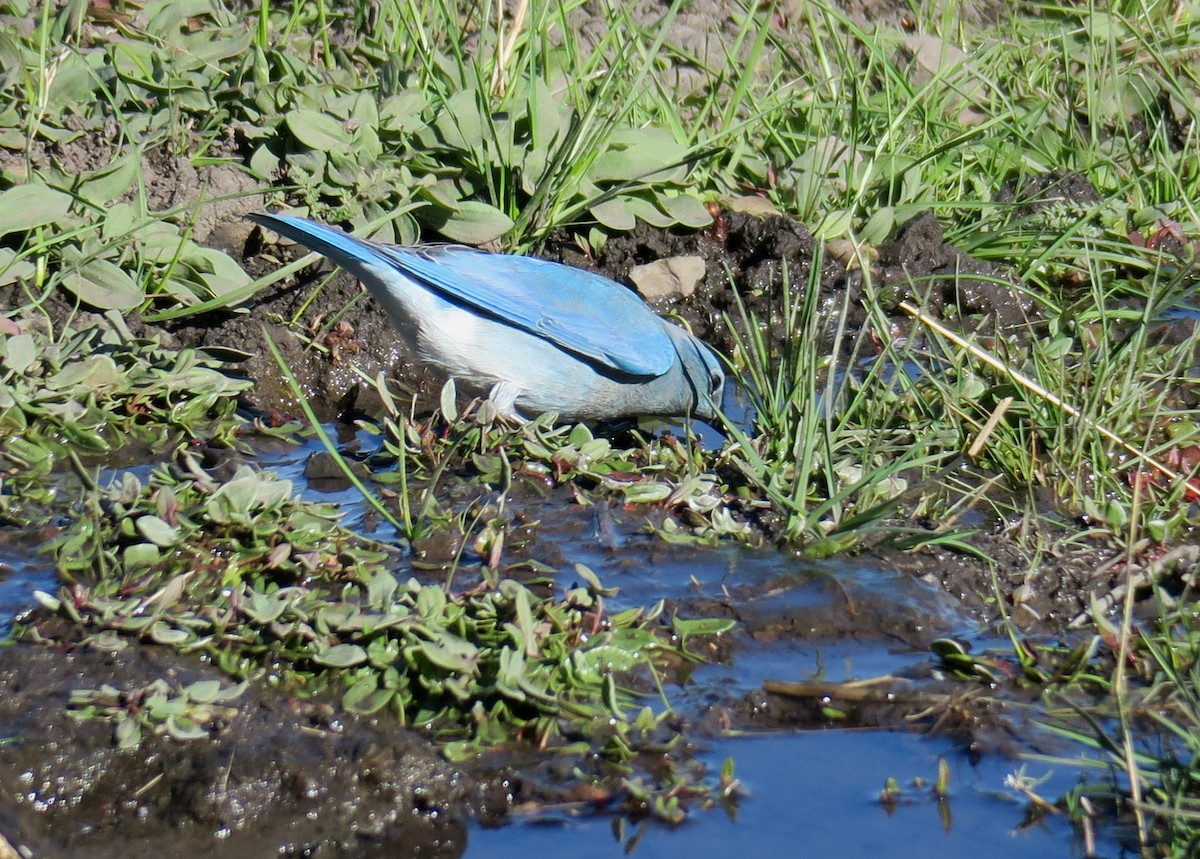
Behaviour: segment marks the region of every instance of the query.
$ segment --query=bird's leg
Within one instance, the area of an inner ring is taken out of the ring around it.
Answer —
[[[528,419],[517,410],[515,402],[520,393],[519,389],[509,381],[501,381],[491,388],[488,397],[498,414],[505,418],[518,423],[527,423]]]

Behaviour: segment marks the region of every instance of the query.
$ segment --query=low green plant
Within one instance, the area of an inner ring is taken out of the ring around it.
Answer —
[[[701,226],[712,218],[689,187],[688,171],[703,149],[645,125],[645,114],[635,110],[672,15],[648,38],[616,9],[613,33],[598,45],[584,46],[567,23],[568,8],[541,2],[513,30],[439,4],[435,23],[420,9],[388,5],[377,22],[353,20],[353,10],[286,10],[262,4],[251,27],[217,0],[181,7],[164,1],[99,19],[77,4],[37,10],[16,0],[0,5],[0,18],[20,23],[0,39],[0,91],[9,98],[0,119],[0,147],[24,155],[20,169],[9,159],[0,173],[0,284],[24,283],[32,306],[51,290],[62,289],[97,309],[173,311],[175,303],[194,312],[239,303],[252,292],[250,279],[225,251],[195,243],[191,233],[208,201],[201,197],[167,209],[151,196],[157,163],[186,155],[202,184],[213,166],[244,173],[243,195],[258,181],[282,183],[291,200],[316,217],[361,226],[386,223],[384,238],[411,244],[419,238],[421,225],[455,241],[525,247],[559,227],[596,220],[610,228],[629,229],[637,216],[653,224]],[[84,166],[45,155],[91,137],[106,142],[90,149]],[[379,41],[423,54],[421,68],[399,70]],[[321,34],[342,22],[361,29],[335,48]],[[476,48],[466,49],[463,27],[477,25]],[[630,72],[599,75],[609,60]],[[231,139],[248,153],[244,161],[230,154]],[[303,61],[317,47],[325,65]],[[547,27],[565,36],[565,43],[548,38]]]
[[[1079,767],[1088,777],[1056,802],[1076,823],[1089,826],[1106,825],[1114,819],[1131,821],[1122,839],[1153,856],[1191,856],[1200,840],[1200,775],[1196,767],[1200,729],[1200,643],[1190,606],[1166,610],[1153,628],[1140,629],[1130,621],[1128,612],[1118,624],[1099,623],[1109,648],[1102,663],[1107,669],[1111,695],[1099,698],[1065,694],[1065,704],[1047,711],[1047,725],[1052,731],[1087,750],[1075,756],[1054,758],[1054,763]]]
[[[381,459],[401,464],[396,472],[376,476],[385,482],[424,483],[434,480],[446,469],[469,469],[473,483],[505,496],[516,474],[542,483],[573,485],[581,502],[588,503],[594,498],[615,497],[625,504],[666,511],[673,514],[656,528],[661,537],[678,542],[714,542],[725,537],[753,543],[759,536],[732,505],[715,468],[714,452],[702,450],[690,436],[684,443],[668,433],[658,437],[633,430],[612,440],[581,424],[560,424],[552,413],[517,426],[503,419],[486,402],[460,417],[453,382],[443,388],[440,412],[421,421],[400,410],[381,379],[373,381],[386,410],[379,427],[361,423],[362,429],[382,435]],[[440,425],[449,420],[450,432]]]
[[[447,740],[477,744],[509,741],[515,734],[546,742],[558,735],[562,718],[602,743],[631,729],[624,714],[639,697],[619,680],[688,657],[672,638],[723,631],[729,624],[672,623],[661,605],[609,614],[603,607],[607,592],[586,568],[576,568],[581,583],[560,597],[535,595],[538,583],[523,584],[491,573],[464,592],[395,577],[388,568],[389,554],[368,545],[338,523],[333,507],[294,500],[291,483],[245,468],[225,484],[211,481],[194,463],[182,473],[159,468],[146,485],[129,473],[85,502],[80,515],[50,544],[61,573],[72,589],[62,599],[44,595],[42,603],[99,636],[132,636],[187,652],[203,652],[232,676],[247,678],[270,672],[277,680],[304,692],[340,685],[344,707],[356,712],[388,711]]]
[[[232,718],[236,711],[230,704],[245,692],[246,683],[227,686],[215,680],[198,681],[188,685],[172,687],[167,681],[159,679],[140,689],[126,691],[107,685],[95,690],[74,690],[69,698],[70,715],[77,720],[106,720],[114,724],[114,738],[119,748],[130,749],[139,746],[147,732],[162,733],[180,742],[208,738],[214,725]]]
[[[194,243],[189,235],[201,201],[151,212],[144,161],[155,148],[206,147],[231,115],[222,105],[219,67],[244,53],[249,39],[239,38],[219,4],[199,4],[186,13],[178,4],[152,3],[138,20],[117,11],[112,24],[125,29],[126,39],[105,38],[84,7],[76,3],[32,9],[27,2],[0,3],[0,18],[13,24],[0,40],[7,75],[0,78],[6,106],[0,124],[0,148],[23,154],[23,165],[9,157],[0,173],[0,202],[6,215],[0,219],[0,283],[25,282],[33,305],[47,292],[61,288],[95,309],[131,310],[165,298],[190,304],[244,287],[250,279],[226,252]],[[88,137],[94,139],[82,164],[60,155]],[[221,29],[192,26],[203,19]],[[199,145],[193,135],[208,138]]]
[[[1097,262],[1095,286],[1070,309],[1047,317],[1045,336],[1008,335],[988,351],[914,309],[931,336],[931,356],[940,368],[922,383],[931,402],[941,401],[943,414],[956,416],[963,439],[977,439],[970,456],[977,464],[1003,475],[1009,488],[1024,492],[1044,487],[1052,490],[1058,512],[1086,520],[1120,543],[1136,510],[1139,534],[1160,543],[1182,535],[1190,520],[1187,500],[1197,493],[1192,463],[1196,443],[1195,414],[1185,395],[1192,382],[1191,360],[1200,338],[1195,332],[1176,338],[1157,338],[1155,329],[1172,311],[1185,305],[1193,288],[1178,277],[1149,275],[1141,282],[1146,294],[1139,308],[1120,307],[1116,293],[1125,286],[1108,285]]]
[[[163,448],[205,435],[227,444],[243,422],[235,414],[238,394],[248,389],[251,382],[228,375],[221,360],[193,350],[175,351],[162,348],[156,340],[135,338],[114,313],[106,327],[95,326],[76,331],[67,328],[52,338],[33,320],[25,327],[0,316],[0,439],[0,462],[8,479],[29,483],[44,477],[53,466],[62,464],[69,454],[104,454],[134,442]]]
[[[225,252],[195,244],[188,235],[189,229],[167,223],[178,211],[150,214],[144,205],[121,199],[129,192],[138,168],[136,160],[125,159],[130,171],[119,165],[104,169],[123,170],[122,184],[102,189],[77,183],[77,175],[67,185],[53,186],[53,179],[43,175],[36,181],[15,185],[0,193],[0,205],[7,214],[0,218],[0,238],[16,239],[19,249],[0,248],[0,285],[23,283],[29,300],[23,309],[34,309],[48,292],[60,288],[90,308],[127,311],[167,298],[188,305],[221,296],[226,304],[251,281],[243,269]],[[94,180],[107,182],[107,174]]]

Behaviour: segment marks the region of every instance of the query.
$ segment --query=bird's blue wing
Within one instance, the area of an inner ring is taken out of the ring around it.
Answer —
[[[432,246],[414,249],[362,240],[340,230],[302,218],[282,215],[255,214],[247,217],[321,253],[362,278],[377,274],[380,269],[393,265],[400,274],[449,299],[471,307],[611,369],[634,376],[656,377],[665,374],[676,361],[676,351],[662,322],[634,292],[602,276],[577,268],[528,257],[488,253],[461,246]]]
[[[402,271],[440,293],[618,371],[636,376],[661,376],[676,362],[675,350],[662,322],[638,296],[628,289],[597,274],[569,266],[528,257],[487,253],[464,247],[453,246],[412,249],[389,246],[384,249]]]

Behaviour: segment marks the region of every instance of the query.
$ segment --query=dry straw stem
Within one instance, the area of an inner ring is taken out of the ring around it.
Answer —
[[[971,343],[913,305],[908,302],[901,302],[900,307],[918,321],[989,366],[1004,374],[1019,386],[1035,394],[1114,443],[1143,463],[1154,469],[1173,482],[1183,482],[1191,492],[1200,494],[1200,485],[1189,476],[1181,474],[1127,441],[1111,430],[1088,417],[1074,406],[990,353]]]

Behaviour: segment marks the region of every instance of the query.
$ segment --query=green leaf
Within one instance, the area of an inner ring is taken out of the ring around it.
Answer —
[[[478,657],[478,649],[466,640],[443,637],[440,643],[424,642],[413,648],[413,652],[421,654],[434,666],[450,671],[466,674],[472,672]]]
[[[623,196],[620,199],[635,217],[649,225],[660,228],[668,228],[676,225],[678,221],[650,201],[639,196]]]
[[[61,53],[55,59],[54,74],[50,76],[49,91],[46,96],[46,102],[60,118],[74,105],[91,107],[96,104],[97,94],[96,83],[102,73],[107,73],[107,50],[92,50],[85,53],[79,49]],[[39,128],[39,135],[47,130],[49,126],[44,125]],[[65,131],[65,135],[75,136],[77,132]]]
[[[581,563],[575,563],[575,572],[588,586],[594,592],[603,596],[613,596],[618,592],[618,588],[608,588],[603,585],[593,570]]]
[[[82,386],[86,386],[96,391],[114,387],[125,379],[112,357],[106,354],[95,354],[87,358],[66,365],[63,369],[46,379],[46,387],[51,390],[74,391]]]
[[[705,204],[696,197],[686,194],[682,194],[674,197],[659,197],[658,202],[674,223],[697,229],[705,227],[711,224],[713,219]]]
[[[237,699],[245,692],[248,687],[248,681],[243,681],[231,686],[224,686],[215,694],[209,703],[220,703],[229,702]]]
[[[395,691],[387,688],[379,689],[377,678],[373,675],[368,675],[355,682],[342,698],[343,705],[348,711],[363,715],[368,715],[382,709],[395,696]]]
[[[429,208],[419,209],[416,216],[451,241],[474,245],[480,245],[497,240],[514,227],[514,221],[494,206],[479,201],[463,200],[456,204],[457,210],[440,210]]]
[[[189,700],[199,703],[211,703],[217,699],[221,692],[221,683],[217,680],[205,680],[195,682],[184,688],[184,690]]]
[[[0,237],[17,232],[21,232],[57,222],[67,214],[73,201],[69,195],[43,185],[27,184],[11,188],[0,194]]]
[[[597,222],[610,229],[620,231],[632,231],[636,225],[636,219],[633,211],[624,198],[613,198],[594,205],[590,207],[590,212]]]
[[[3,359],[3,365],[18,375],[24,374],[37,358],[37,351],[32,334],[24,333],[10,336],[0,341],[0,355]]]
[[[138,518],[136,523],[138,532],[147,540],[155,545],[163,548],[178,545],[181,539],[181,533],[179,528],[170,525],[161,518],[151,515],[145,515]]]
[[[0,34],[0,90],[5,89],[19,79],[25,66],[23,55],[20,46],[16,41],[5,34]],[[10,4],[9,14],[21,15],[23,13],[14,11]]]
[[[646,662],[646,657],[641,653],[602,643],[585,651],[575,651],[572,655],[572,662],[575,668],[576,676],[588,682],[597,683],[606,675],[612,672],[626,672]]]
[[[823,241],[830,241],[834,239],[841,238],[849,234],[853,223],[853,212],[848,209],[830,209],[813,232],[813,236]]]
[[[444,611],[447,601],[445,591],[439,585],[429,585],[422,587],[417,597],[416,607],[419,614],[427,620],[438,620]]]
[[[182,741],[204,739],[209,735],[204,728],[185,716],[176,715],[172,714],[166,719],[165,726],[167,732],[172,738]]]
[[[482,110],[476,91],[471,89],[458,92],[446,101],[435,122],[435,126],[442,142],[450,148],[469,152],[482,147],[485,134]]]
[[[34,264],[26,259],[17,259],[17,252],[9,248],[0,248],[0,286],[4,286],[23,279],[27,280],[33,277],[37,270]]]
[[[456,401],[457,397],[456,385],[453,378],[449,378],[444,384],[440,393],[440,407],[443,417],[450,423],[454,423],[458,417]]]
[[[529,112],[532,129],[532,150],[550,151],[564,128],[564,110],[561,100],[555,97],[547,83],[540,78],[536,78],[530,91],[529,98],[530,107]]]
[[[63,603],[60,600],[47,592],[34,590],[33,597],[36,602],[44,608],[51,612],[57,612]]]
[[[169,646],[178,646],[184,644],[191,638],[191,634],[187,630],[175,628],[162,621],[152,623],[148,631],[149,638],[156,643]]]
[[[288,607],[288,600],[276,594],[266,594],[258,592],[254,592],[247,600],[243,594],[242,611],[255,622],[263,625],[277,621]]]
[[[595,159],[588,171],[588,178],[593,182],[616,181],[673,181],[683,178],[687,170],[679,165],[686,157],[688,150],[677,142],[669,131],[654,129],[624,129],[616,131],[609,139],[609,148]]]
[[[362,664],[367,661],[367,654],[364,648],[358,645],[350,644],[339,644],[319,651],[313,657],[318,664],[336,668],[347,668]]]
[[[144,543],[136,543],[126,547],[123,553],[123,562],[126,568],[135,571],[158,564],[162,558],[157,546],[152,543],[146,542]]]
[[[280,164],[280,158],[266,143],[259,146],[251,157],[249,165],[252,172],[265,181],[270,181],[276,177]]]
[[[522,653],[511,648],[504,648],[500,655],[500,672],[496,682],[496,690],[508,699],[516,701],[525,701],[529,696],[521,686],[529,682],[526,676],[524,657]]]
[[[103,168],[87,175],[79,189],[80,196],[89,202],[99,205],[107,204],[125,195],[132,187],[138,175],[140,164],[138,153],[131,151]]]
[[[201,269],[199,276],[204,282],[212,296],[220,296],[240,289],[250,283],[251,279],[244,269],[228,254],[215,248],[207,248],[193,245],[188,248],[188,258]]]
[[[344,151],[351,142],[351,135],[337,120],[326,114],[311,110],[296,110],[288,113],[284,121],[296,140],[311,149],[323,152],[333,151]]]
[[[571,430],[568,439],[569,443],[576,447],[580,447],[589,443],[595,439],[589,428],[584,424],[580,423],[575,425]]]
[[[93,259],[84,263],[76,269],[65,273],[62,280],[63,286],[86,304],[101,310],[131,310],[141,305],[145,300],[145,296],[136,282],[120,267],[106,260]]]
[[[140,744],[142,737],[142,732],[140,727],[133,717],[126,715],[118,720],[114,733],[119,748],[124,749],[136,748]]]
[[[647,480],[629,484],[622,484],[621,488],[623,493],[625,503],[632,504],[652,504],[664,501],[671,496],[675,487],[668,482]]]
[[[536,625],[533,615],[529,591],[522,587],[515,593],[515,604],[518,624],[526,640],[524,645],[531,650],[537,647],[529,648],[530,643],[536,641]]]
[[[152,221],[141,226],[135,231],[132,237],[134,245],[144,260],[155,262],[169,263],[181,255],[185,246],[185,240],[173,225],[160,221]]]
[[[249,32],[235,33],[229,29],[216,31],[220,33],[220,38],[200,38],[189,40],[189,54],[196,60],[213,68],[221,68],[221,61],[241,56],[252,46],[253,34]],[[209,3],[197,4],[195,15],[210,15],[213,8]],[[202,34],[197,33],[197,38]]]
[[[382,129],[403,133],[413,133],[425,125],[421,115],[427,104],[424,94],[417,90],[406,90],[387,98],[379,108],[379,124]]]
[[[673,627],[681,636],[700,635],[714,635],[721,634],[730,630],[737,624],[732,619],[724,618],[706,618],[686,619],[674,618]]]
[[[859,232],[858,238],[870,245],[877,246],[883,243],[893,232],[896,222],[896,212],[894,207],[888,206],[882,206],[877,208]]]
[[[379,609],[393,607],[399,583],[387,569],[381,570],[371,577],[368,583],[368,603],[371,607]]]

